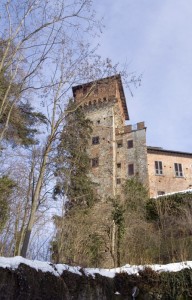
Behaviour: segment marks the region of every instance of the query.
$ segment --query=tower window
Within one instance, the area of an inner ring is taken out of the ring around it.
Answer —
[[[94,145],[99,144],[99,136],[95,136],[97,137],[92,137],[92,144]]]
[[[163,175],[163,172],[162,161],[155,161],[155,174],[158,175]]]
[[[117,168],[121,168],[121,163],[117,163]]]
[[[134,175],[134,164],[129,164],[128,167],[128,175],[130,176]]]
[[[174,163],[175,172],[175,176],[178,177],[183,177],[182,164],[178,163]]]
[[[116,182],[117,184],[121,184],[121,178],[117,178]]]
[[[128,149],[133,148],[133,140],[128,140],[127,143],[127,147]]]
[[[117,148],[119,148],[123,147],[123,140],[118,140],[117,143]]]
[[[93,158],[92,161],[92,167],[98,167],[99,165],[99,158],[97,157],[95,158]]]

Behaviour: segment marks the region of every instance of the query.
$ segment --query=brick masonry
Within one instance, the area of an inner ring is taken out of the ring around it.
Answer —
[[[150,196],[155,197],[159,194],[164,193],[168,193],[180,191],[192,188],[192,154],[173,151],[164,150],[159,148],[148,147],[148,152],[147,156],[148,160],[148,166],[149,186]],[[159,161],[162,162],[162,174],[156,175],[155,165],[155,161]],[[182,172],[181,176],[176,175],[174,163],[181,164],[182,168]]]

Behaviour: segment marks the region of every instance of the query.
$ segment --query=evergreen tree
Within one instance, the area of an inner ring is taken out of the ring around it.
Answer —
[[[7,176],[2,176],[0,179],[0,233],[3,228],[7,220],[8,216],[9,205],[8,200],[12,192],[15,185],[14,181]]]
[[[96,199],[96,195],[94,191],[94,185],[89,177],[90,161],[89,157],[86,151],[86,147],[88,144],[92,130],[91,121],[85,118],[85,114],[81,108],[76,108],[73,100],[70,100],[66,111],[73,111],[66,116],[65,124],[61,133],[60,140],[57,149],[56,169],[55,173],[57,181],[54,192],[55,197],[60,194],[66,196],[68,201],[65,203],[64,214],[62,217],[55,216],[56,235],[51,244],[52,254],[53,261],[59,262],[76,263],[86,265],[97,265],[101,255],[99,252],[99,248],[102,243],[97,235],[95,239],[95,236],[90,225],[92,208]]]
[[[7,42],[3,40],[0,40],[0,64],[3,64],[3,66],[0,70],[0,141],[4,140],[8,141],[13,145],[18,145],[18,144],[26,146],[31,145],[37,143],[37,140],[35,139],[35,135],[38,131],[35,126],[36,126],[38,122],[42,122],[46,123],[45,116],[41,113],[35,112],[33,108],[30,104],[28,100],[22,99],[22,92],[25,87],[23,82],[19,76],[13,76],[14,70],[11,69],[14,68],[14,63],[12,60],[12,54],[15,50],[14,44],[10,49],[9,54],[4,62],[2,60],[4,53],[6,49]]]
[[[55,188],[55,196],[60,193],[66,196],[68,200],[68,209],[74,206],[79,205],[86,207],[91,207],[93,204],[95,198],[94,187],[92,182],[88,174],[90,167],[90,160],[86,150],[92,129],[90,120],[86,119],[82,109],[77,107],[73,112],[68,114],[66,118],[66,122],[63,129],[61,133],[60,142],[57,148],[58,153],[56,163],[56,170],[55,174],[57,178],[57,184]],[[75,107],[75,103],[71,99],[66,110],[71,110]]]
[[[116,199],[112,199],[113,208],[112,213],[112,218],[117,228],[116,229],[116,258],[114,257],[115,262],[116,260],[117,266],[119,266],[121,265],[121,242],[124,236],[125,232],[125,212],[126,210],[123,204],[121,202],[120,204],[120,199],[119,197]]]

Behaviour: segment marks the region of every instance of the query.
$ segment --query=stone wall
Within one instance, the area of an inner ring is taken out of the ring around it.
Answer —
[[[117,193],[120,193],[121,189],[121,185],[127,179],[132,178],[130,177],[135,176],[147,187],[148,185],[148,180],[147,159],[146,136],[146,129],[143,121],[134,125],[129,125],[124,127],[124,132],[120,132],[118,128],[116,131],[117,145],[117,178],[121,178],[121,184],[117,185]],[[133,174],[129,175],[128,171],[128,167],[131,163],[133,166]],[[122,141],[122,147],[118,147],[118,141]],[[132,141],[131,147],[130,148],[127,142]],[[121,164],[121,167],[118,167],[118,164]]]
[[[97,105],[94,107],[85,110],[87,116],[92,122],[92,129],[93,127],[92,137],[89,142],[89,146],[87,150],[92,164],[92,159],[98,158],[98,166],[92,167],[90,175],[93,181],[99,185],[95,187],[99,196],[104,199],[110,195],[113,189],[112,185],[114,184],[112,179],[113,175],[113,169],[112,165],[113,157],[113,150],[112,139],[113,135],[112,122],[112,111],[113,103],[105,103],[107,104]],[[91,140],[95,137],[99,138],[98,144],[93,144]]]
[[[65,271],[60,275],[56,276],[48,272],[38,271],[22,263],[16,269],[0,268],[0,300],[85,300],[130,300],[134,298],[132,296],[133,288],[137,287],[138,294],[134,299],[139,300],[181,300],[192,299],[191,295],[192,293],[192,271],[189,269],[185,269],[179,272],[167,272],[157,273],[148,268],[135,275],[129,275],[126,273],[119,273],[113,278],[104,277],[99,274],[95,274],[94,277],[86,274],[86,270],[82,269],[80,270],[81,274]]]

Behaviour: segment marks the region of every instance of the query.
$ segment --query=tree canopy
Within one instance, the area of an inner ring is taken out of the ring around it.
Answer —
[[[42,122],[46,122],[45,116],[41,112],[36,112],[30,103],[30,95],[28,95],[28,99],[22,98],[22,94],[21,92],[24,87],[24,84],[21,79],[19,75],[15,76],[13,75],[14,71],[13,69],[14,63],[10,60],[12,60],[11,54],[6,56],[6,60],[3,61],[3,59],[6,49],[7,42],[1,39],[0,42],[0,64],[4,64],[0,70],[0,141],[5,140],[9,142],[13,145],[22,145],[26,146],[31,145],[37,143],[37,140],[35,136],[38,132],[37,128],[37,124]],[[14,52],[14,46],[10,49]]]

